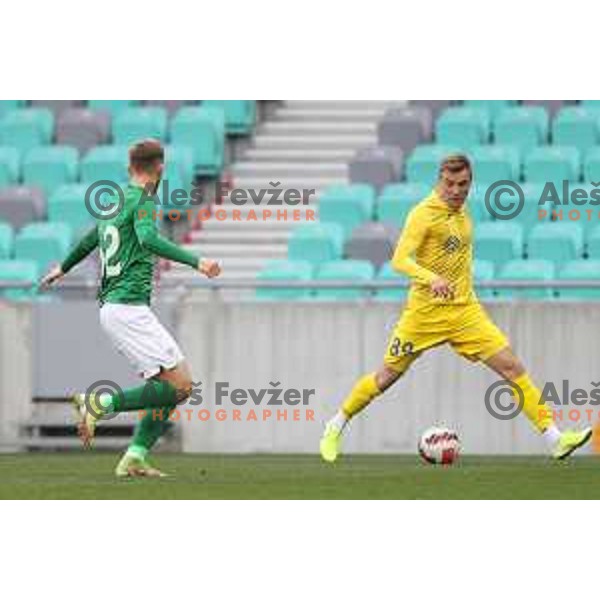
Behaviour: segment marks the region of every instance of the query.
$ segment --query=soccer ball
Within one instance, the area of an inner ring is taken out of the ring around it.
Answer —
[[[438,464],[449,465],[454,463],[458,458],[460,450],[460,441],[457,433],[449,428],[440,426],[438,427],[432,427],[426,430],[421,437],[418,446],[418,450],[421,457],[427,462],[431,464]]]

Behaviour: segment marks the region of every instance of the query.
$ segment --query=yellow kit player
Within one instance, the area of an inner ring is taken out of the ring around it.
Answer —
[[[411,278],[411,288],[406,306],[389,342],[382,366],[377,372],[366,375],[357,382],[335,416],[327,423],[320,445],[321,457],[328,462],[335,462],[340,450],[342,434],[347,423],[400,378],[424,351],[448,342],[457,353],[471,361],[481,361],[505,380],[512,382],[522,391],[523,411],[534,427],[546,440],[554,458],[563,459],[590,440],[592,433],[591,427],[580,432],[568,431],[561,433],[553,421],[552,411],[540,405],[541,391],[535,386],[523,365],[513,352],[506,337],[491,320],[480,303],[473,289],[472,272],[473,226],[465,205],[472,181],[472,169],[468,158],[462,155],[451,155],[440,164],[438,182],[430,195],[414,207],[408,217],[391,263],[395,270]]]

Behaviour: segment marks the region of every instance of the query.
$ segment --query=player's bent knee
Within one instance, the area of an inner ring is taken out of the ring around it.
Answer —
[[[522,375],[525,371],[524,367],[520,361],[516,357],[512,356],[513,357],[506,358],[500,366],[499,371],[501,376],[505,379],[509,381],[513,381]]]
[[[176,386],[176,397],[178,403],[183,403],[191,396],[193,389],[192,380],[186,380],[179,382]]]
[[[381,392],[385,391],[400,379],[403,373],[403,372],[395,370],[388,366],[383,366],[376,374],[376,380],[377,386]]]
[[[525,369],[523,365],[517,360],[507,365],[506,371],[504,376],[508,381],[513,381],[518,378],[525,373]]]
[[[500,376],[509,381],[513,381],[525,373],[525,369],[521,363],[517,358],[508,358],[500,363],[495,370],[497,371]]]

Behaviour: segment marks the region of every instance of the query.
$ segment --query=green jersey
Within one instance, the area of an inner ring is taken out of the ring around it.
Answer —
[[[98,221],[96,227],[86,235],[64,260],[61,266],[65,274],[98,246],[101,262],[101,282],[98,294],[98,298],[101,304],[110,303],[146,305],[150,304],[154,277],[154,269],[157,255],[195,268],[198,264],[198,258],[160,235],[154,215],[156,208],[151,199],[146,202],[140,202],[143,198],[144,188],[131,183],[124,191],[124,204],[117,214],[106,219]]]

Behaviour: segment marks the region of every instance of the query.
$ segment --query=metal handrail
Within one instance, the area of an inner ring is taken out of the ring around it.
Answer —
[[[254,278],[226,279],[215,278],[210,280],[195,277],[191,278],[163,279],[160,281],[159,288],[175,288],[186,287],[196,289],[277,289],[283,288],[294,289],[350,289],[369,290],[406,289],[412,284],[408,281],[378,280],[313,280],[266,280]],[[474,283],[477,289],[600,289],[600,279],[594,280],[564,280],[560,279],[542,280],[501,280],[493,279]],[[70,280],[66,279],[51,289],[56,292],[65,289],[79,289],[86,290],[95,289],[98,285],[97,280]],[[37,287],[38,282],[9,280],[0,280],[0,289],[22,289],[27,290]]]

